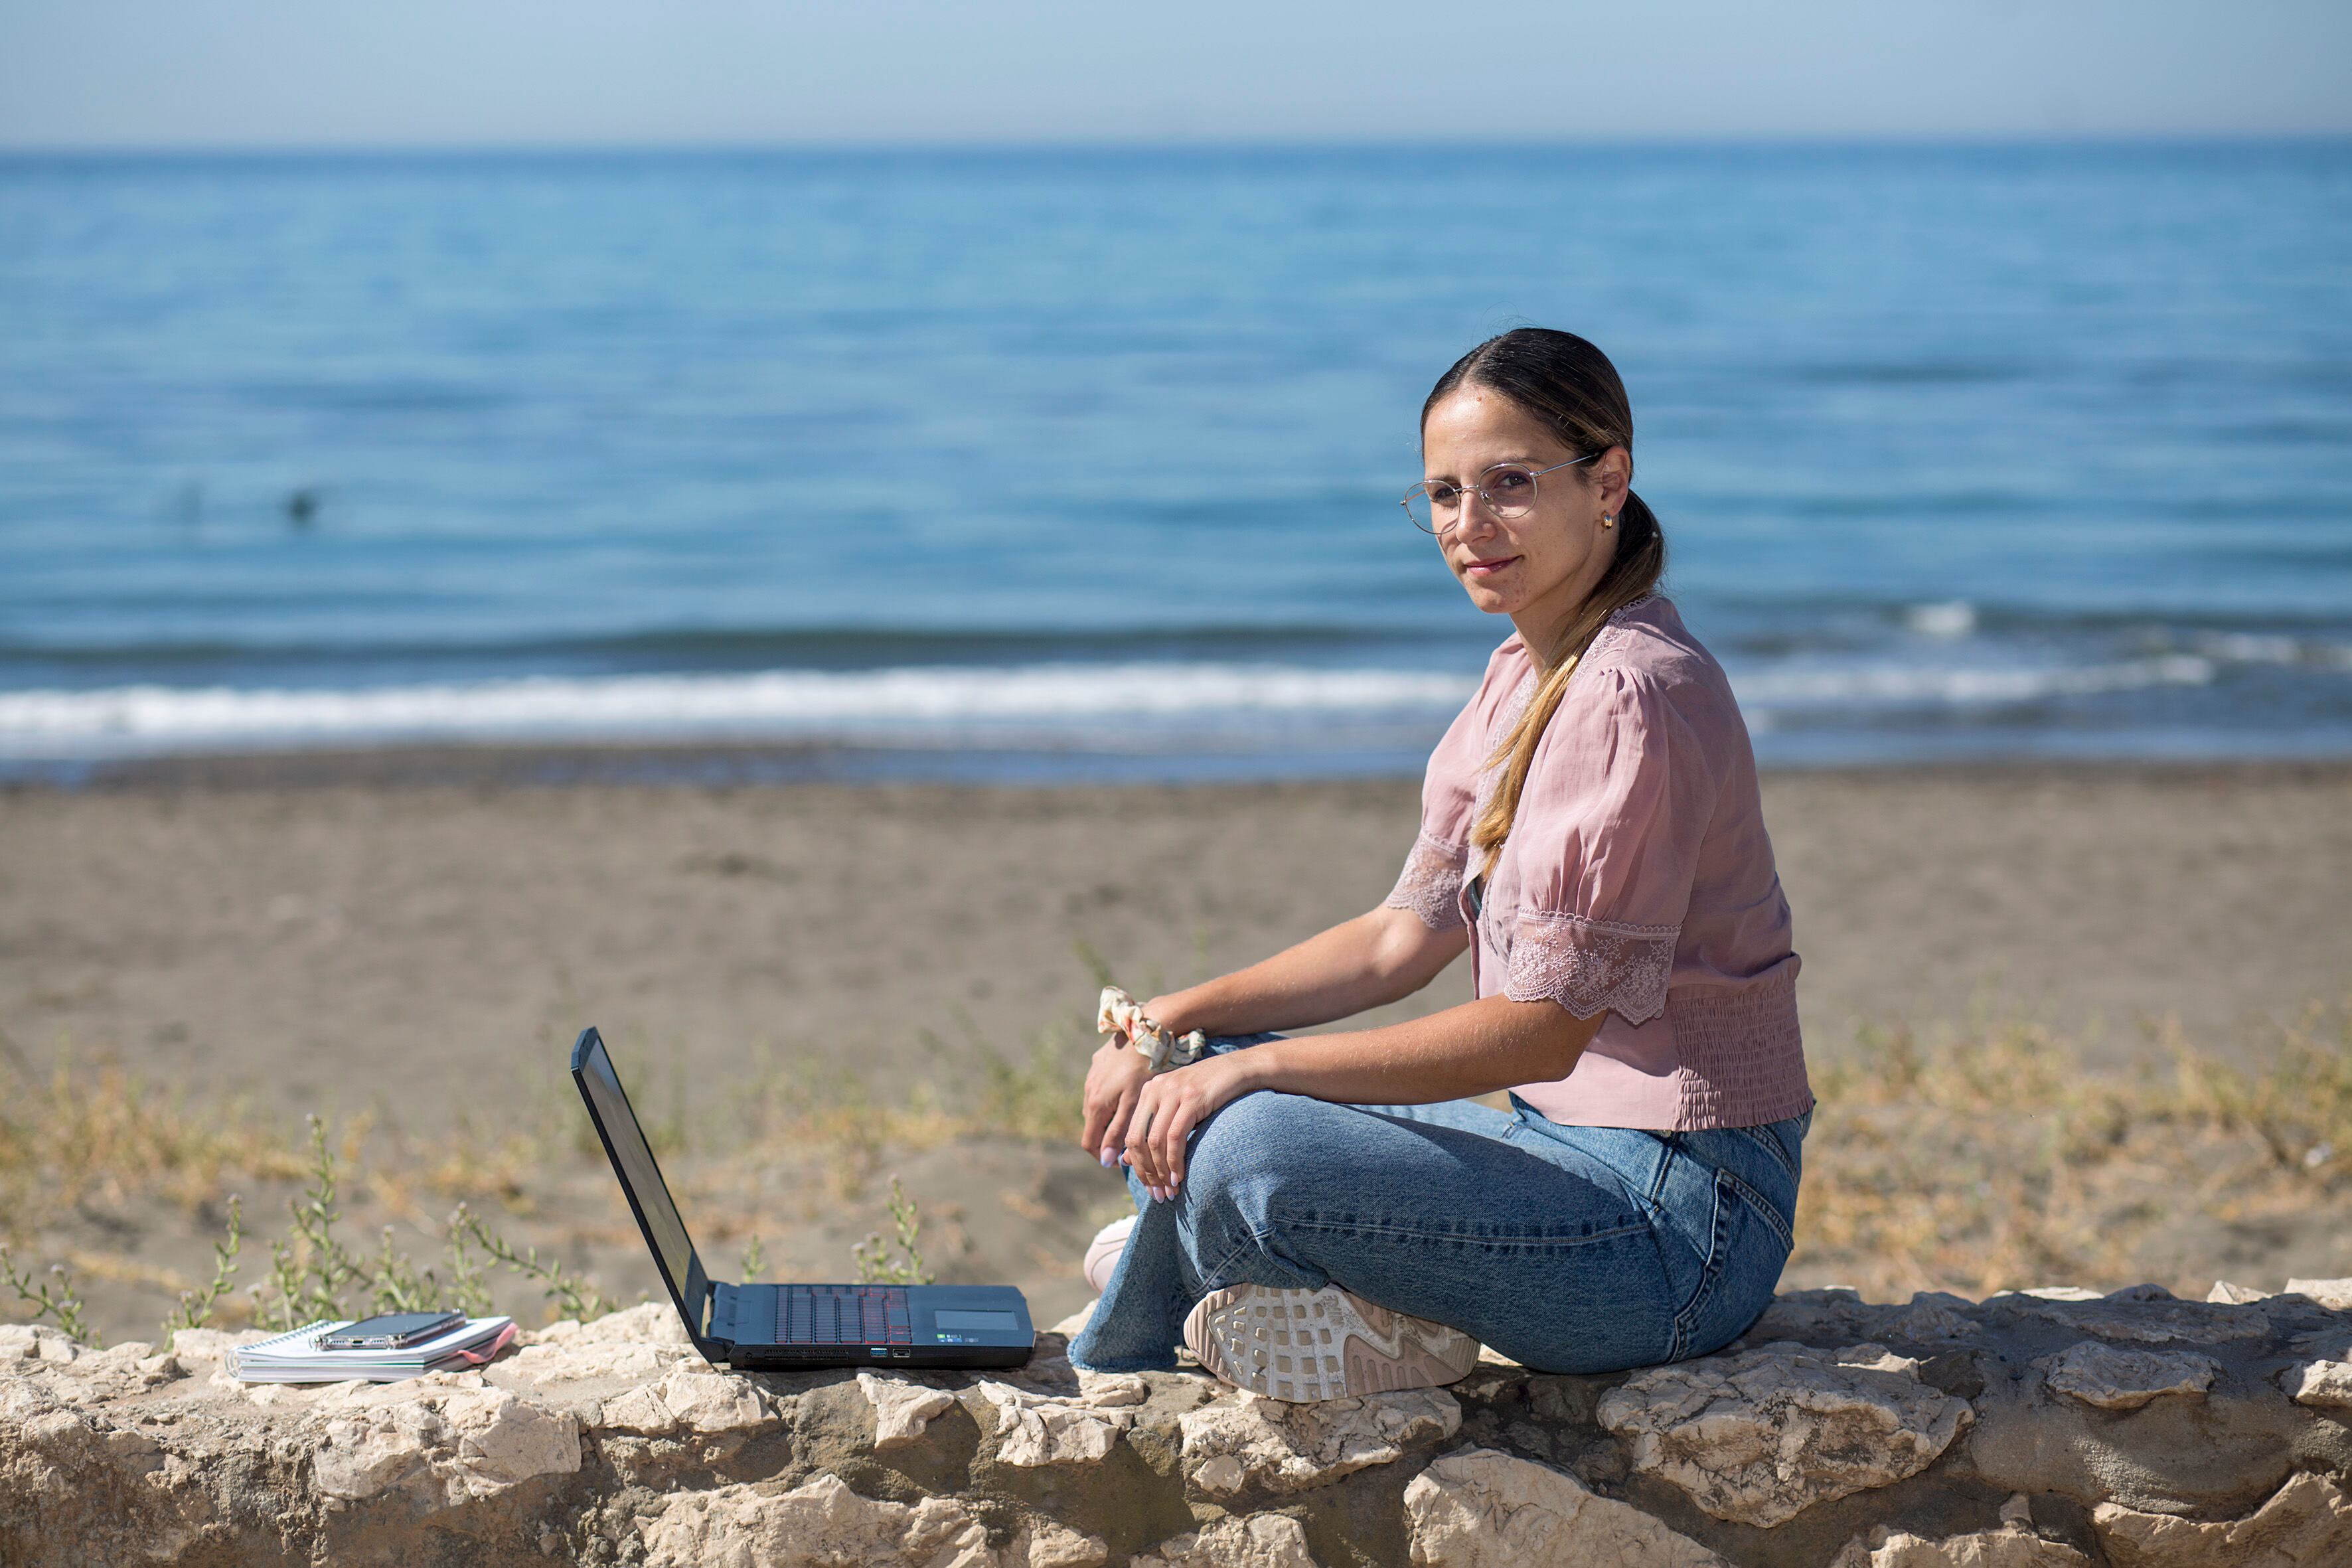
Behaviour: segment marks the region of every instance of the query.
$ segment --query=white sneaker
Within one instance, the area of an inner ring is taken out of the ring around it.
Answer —
[[[1098,1295],[1106,1289],[1139,1216],[1131,1215],[1105,1226],[1087,1247],[1082,1268],[1083,1274]]]
[[[1308,1401],[1449,1384],[1463,1377],[1478,1362],[1480,1342],[1459,1330],[1385,1309],[1333,1286],[1312,1290],[1244,1285],[1210,1293],[1192,1310],[1184,1324],[1183,1340],[1206,1370],[1229,1384],[1284,1401]]]

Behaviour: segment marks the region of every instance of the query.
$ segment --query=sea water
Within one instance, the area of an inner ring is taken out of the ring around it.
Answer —
[[[65,771],[130,753],[433,742],[761,741],[808,769],[1052,778],[1413,771],[1507,628],[1474,612],[1396,500],[1419,476],[1415,418],[1433,379],[1486,334],[1530,321],[1584,332],[1621,366],[1636,406],[1638,486],[1669,531],[1672,595],[1730,672],[1765,762],[1810,764],[2006,756],[2284,756],[2352,752],[2352,142],[2170,146],[1792,147],[12,158],[0,160],[0,769]]]

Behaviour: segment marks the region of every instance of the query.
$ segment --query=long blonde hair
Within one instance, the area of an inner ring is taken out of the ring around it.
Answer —
[[[1490,870],[1510,832],[1540,738],[1558,710],[1572,674],[1601,629],[1616,612],[1654,591],[1664,572],[1666,553],[1662,528],[1651,508],[1629,489],[1617,516],[1616,552],[1610,568],[1575,613],[1553,648],[1528,648],[1539,672],[1536,692],[1486,763],[1499,776],[1470,834],[1482,876]],[[1622,381],[1600,349],[1574,333],[1522,327],[1490,339],[1467,353],[1442,376],[1423,405],[1423,424],[1438,403],[1464,385],[1489,388],[1549,426],[1576,452],[1591,455],[1623,446],[1631,461],[1633,420]]]

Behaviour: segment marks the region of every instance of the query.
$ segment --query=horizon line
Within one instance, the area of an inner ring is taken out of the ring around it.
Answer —
[[[0,160],[103,159],[499,157],[887,155],[897,154],[1274,153],[1515,151],[1591,148],[1633,151],[1951,151],[2039,148],[2202,148],[2352,144],[2352,127],[2328,130],[1847,132],[1589,133],[1400,138],[1364,136],[1281,137],[1137,136],[930,139],[745,139],[479,141],[89,142],[0,142]]]

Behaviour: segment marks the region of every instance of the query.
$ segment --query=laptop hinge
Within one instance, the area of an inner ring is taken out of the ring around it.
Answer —
[[[713,1282],[707,1285],[700,1316],[702,1321],[692,1334],[705,1356],[715,1362],[730,1361],[738,1335],[731,1310],[722,1318],[719,1293],[725,1286]]]

